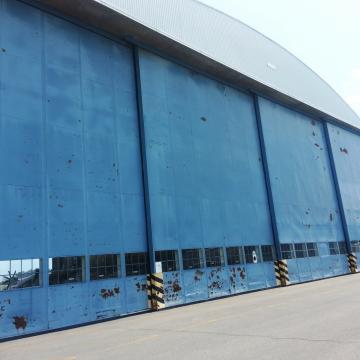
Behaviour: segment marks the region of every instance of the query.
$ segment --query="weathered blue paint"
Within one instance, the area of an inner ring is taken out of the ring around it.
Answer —
[[[140,63],[147,158],[153,244],[154,250],[215,247],[268,244],[273,244],[272,231],[253,101],[252,97],[225,86],[187,69],[144,51],[140,51]],[[221,296],[230,293],[229,270],[225,266],[217,275],[222,285],[215,289],[213,283],[214,269],[207,269],[209,296]],[[259,269],[265,288],[268,282],[265,278],[269,274]],[[274,271],[268,283],[274,283]],[[256,225],[251,219],[257,218]],[[261,269],[262,265],[253,265]]]
[[[334,162],[336,169],[340,191],[344,209],[344,216],[347,224],[349,235],[349,241],[360,240],[360,208],[359,204],[360,188],[360,169],[359,165],[360,147],[360,137],[346,130],[328,124],[329,136],[333,150]]]
[[[329,156],[322,123],[264,99],[259,98],[260,108],[266,148],[268,152],[268,162],[271,186],[273,193],[277,225],[280,243],[300,243],[317,242],[323,270],[321,277],[331,276],[332,272],[343,273],[343,271],[334,269],[332,262],[327,260],[328,241],[344,241],[344,236],[330,164]],[[305,263],[290,259],[288,263],[291,282],[301,281],[309,277],[309,270]],[[315,264],[319,261],[315,258],[308,258],[308,262]],[[319,273],[313,277],[318,277]]]
[[[1,259],[43,258],[42,284],[40,288],[16,290],[0,292],[0,337],[7,337],[37,331],[56,328],[147,309],[147,293],[143,290],[144,278],[125,278],[124,252],[147,251],[144,204],[137,117],[136,95],[132,50],[103,37],[17,1],[1,0],[0,23],[0,197]],[[86,282],[49,287],[47,276],[47,258],[56,256],[117,253],[121,254],[121,278],[89,282],[88,257]],[[13,317],[23,318],[27,326],[16,329]],[[139,281],[141,291],[137,291]]]
[[[196,269],[194,270],[184,270],[182,274],[183,279],[184,297],[184,302],[189,303],[197,301],[202,301],[208,297],[208,290],[207,279],[205,269]]]
[[[145,275],[126,276],[125,253],[149,251],[150,265],[154,268],[154,250],[177,250],[179,255],[179,270],[164,273],[165,306],[171,306],[275,286],[273,261],[228,265],[225,247],[275,245],[279,257],[280,244],[317,242],[320,256],[288,259],[290,279],[293,283],[348,273],[346,255],[330,255],[328,242],[345,240],[338,201],[342,202],[350,240],[359,240],[359,193],[360,172],[357,162],[360,152],[358,135],[330,124],[326,133],[320,122],[258,97],[242,92],[146,51],[129,47],[14,0],[0,0],[0,216],[1,244],[0,259],[42,258],[42,279],[40,287],[0,292],[0,338],[8,337],[79,324],[145,310],[148,306]],[[85,255],[85,278],[83,282],[53,286],[48,285],[48,257]],[[225,259],[223,266],[183,270],[181,249],[222,247]],[[90,281],[89,255],[120,253],[120,277],[113,279]],[[334,153],[328,153],[331,144]]]

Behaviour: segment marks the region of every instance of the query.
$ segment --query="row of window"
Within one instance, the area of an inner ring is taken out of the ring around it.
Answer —
[[[12,289],[40,286],[41,259],[23,259],[21,260],[12,260],[0,261],[0,291]],[[85,281],[85,256],[71,256],[69,257],[55,257],[49,259],[49,284],[52,285]],[[225,266],[224,248],[187,249],[182,249],[182,263],[184,270]],[[274,261],[274,250],[272,245],[261,245],[263,246],[226,247],[227,265],[234,265]],[[93,255],[89,256],[90,274],[90,280],[97,280],[109,278],[116,278],[120,276],[120,254],[107,254],[103,255]],[[282,259],[292,259],[319,256],[318,243],[300,243],[281,244]],[[126,276],[144,275],[149,272],[146,252],[125,254],[125,266]],[[155,251],[155,261],[161,264],[161,272],[177,271],[180,269],[178,251],[174,250]],[[345,242],[327,242],[330,255],[347,254]],[[360,241],[353,241],[352,246],[354,252],[360,251]]]
[[[281,244],[281,251],[282,259],[290,259],[310,257],[314,257],[319,256],[318,245],[317,243],[298,243],[294,244],[291,243],[287,244]],[[328,247],[329,253],[331,255],[347,254],[346,243],[343,241],[339,242],[330,242],[326,243]]]
[[[24,259],[20,260],[10,260],[0,261],[0,291],[14,289],[40,286],[41,266],[41,259]],[[76,282],[80,282],[85,280],[85,256],[70,256],[68,257],[56,257],[48,259],[48,267],[49,285],[53,285]],[[183,270],[207,267],[223,266],[225,263],[224,252],[224,248],[207,248],[205,251],[205,258],[203,249],[182,249]],[[258,246],[232,247],[226,248],[227,262],[230,265],[259,262],[264,261],[273,261],[274,256],[272,246],[268,245]],[[89,257],[90,273],[90,280],[97,280],[111,278],[116,278],[120,276],[120,254],[107,254],[103,255],[92,255]],[[143,252],[139,253],[129,253],[125,254],[125,262],[126,276],[144,275],[148,273],[147,253]],[[164,272],[179,270],[179,264],[178,251],[175,250],[155,251],[155,261],[161,263],[163,273]]]
[[[203,249],[198,248],[194,249],[182,249],[182,255],[183,269],[186,270],[207,267],[217,267],[226,265],[225,264],[224,248],[207,248]],[[258,246],[230,247],[226,248],[226,257],[228,265],[234,265],[248,263],[254,263],[270,261],[274,261],[274,251],[272,245],[264,245]],[[167,250],[163,251],[155,251],[155,261],[161,263],[161,267],[163,272],[175,271],[179,270],[178,252],[175,250]]]
[[[12,260],[0,261],[0,291],[21,288],[40,286],[41,263],[41,259],[24,259],[20,260]],[[49,285],[52,285],[85,281],[85,256],[71,256],[69,257],[58,257],[50,258],[48,262],[48,267]],[[90,280],[99,280],[109,278],[116,278],[120,276],[120,254],[107,254],[103,255],[92,255],[89,257],[90,273]],[[132,276],[148,273],[147,257],[147,253],[131,253],[125,255],[125,260],[126,276]]]

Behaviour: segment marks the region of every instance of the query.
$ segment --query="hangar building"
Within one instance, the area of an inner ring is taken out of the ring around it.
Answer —
[[[239,21],[193,0],[0,0],[0,337],[4,338],[61,328],[153,309],[157,309],[255,290],[307,281],[356,272],[356,255],[360,250],[360,119],[329,85],[298,59],[283,48]]]

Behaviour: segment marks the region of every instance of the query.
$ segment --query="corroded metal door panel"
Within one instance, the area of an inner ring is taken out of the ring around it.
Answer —
[[[47,314],[47,309],[44,305],[44,301],[46,304],[46,293],[45,289],[38,288],[33,290],[27,289],[13,290],[11,294],[10,293],[0,292],[0,338],[5,337],[9,337],[21,335],[32,332],[46,330],[48,329]]]
[[[184,288],[184,292],[185,302],[188,303],[205,300],[208,299],[207,277],[204,269],[197,269],[195,270],[186,270],[182,273]]]
[[[360,139],[359,135],[333,125],[328,124],[329,134],[331,143],[340,191],[343,204],[346,221],[349,233],[350,241],[358,241],[360,237],[360,169],[359,165],[360,151]],[[354,248],[352,251],[359,252],[359,248]]]
[[[41,288],[0,291],[0,309],[9,301],[0,317],[0,337],[77,324],[98,318],[127,313],[126,300],[125,271],[117,280],[91,282],[88,269],[83,283],[48,286],[48,258],[63,256],[84,256],[88,267],[89,254],[122,254],[126,252],[147,251],[136,98],[132,50],[93,32],[15,0],[1,0],[0,25],[0,217],[1,246],[0,260],[23,259],[42,259]],[[11,317],[26,318],[26,324],[11,332]],[[137,295],[139,302],[147,302],[147,292],[140,291]]]
[[[93,320],[105,319],[110,317],[122,315],[127,313],[126,303],[127,297],[124,279],[109,279],[101,281],[93,281],[89,284],[91,316]]]
[[[163,272],[164,288],[164,293],[165,307],[179,305],[185,303],[183,284],[180,271],[173,272]]]
[[[229,272],[230,286],[230,290],[232,294],[234,294],[244,292],[248,290],[247,278],[247,274],[245,266],[240,264],[241,265],[235,266],[229,266],[228,268]]]
[[[140,64],[148,172],[153,245],[155,251],[175,249],[224,248],[234,246],[267,244],[273,245],[272,233],[253,100],[251,96],[247,95],[157,56],[140,50]],[[210,297],[230,294],[230,275],[228,269],[206,269]],[[199,294],[194,295],[193,275],[183,273],[186,280],[182,286],[187,301],[203,296]],[[243,291],[244,284],[237,271],[237,277],[234,292]],[[264,271],[256,274],[262,278],[258,286],[267,287]]]
[[[227,267],[215,267],[206,269],[207,274],[208,288],[208,294],[209,298],[214,298],[216,297],[229,295],[231,293],[229,273]]]
[[[146,310],[148,308],[147,287],[147,275],[142,275],[140,276],[135,276],[127,277],[125,281],[126,291],[126,302],[127,312],[130,313]]]
[[[49,301],[48,314],[49,328],[52,329],[78,324],[92,320],[92,317],[90,313],[90,300],[88,290],[88,284],[84,283],[80,284],[75,283],[70,285],[50,286],[48,290]]]
[[[304,243],[312,241],[320,244],[324,242],[334,242],[343,241],[344,237],[330,164],[322,123],[264,99],[260,99],[260,109],[263,125],[266,150],[268,155],[269,172],[273,195],[278,232],[281,243]],[[289,264],[290,277],[296,282],[307,277],[308,269]],[[321,262],[321,277],[331,276],[328,262],[325,260]],[[318,271],[316,276],[320,275]]]

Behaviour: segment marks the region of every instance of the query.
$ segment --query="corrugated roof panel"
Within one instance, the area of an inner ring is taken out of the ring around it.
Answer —
[[[161,34],[249,77],[280,92],[319,110],[333,117],[360,128],[360,119],[350,107],[329,85],[307,66],[281,46],[239,21],[199,2],[192,0],[95,0],[98,2],[136,21]]]

